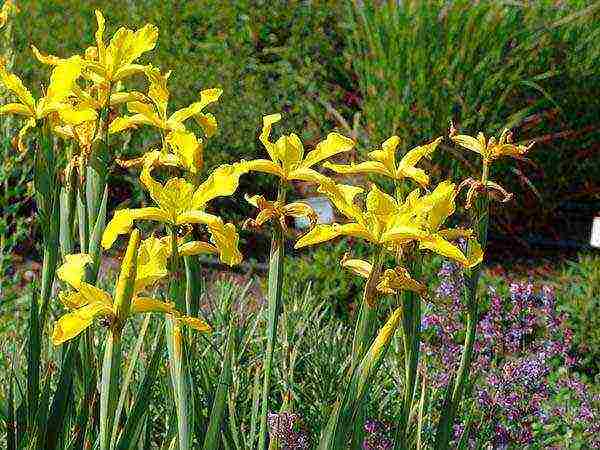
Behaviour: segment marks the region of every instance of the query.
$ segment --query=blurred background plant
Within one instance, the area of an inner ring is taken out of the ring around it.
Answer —
[[[570,243],[585,240],[594,213],[600,210],[600,184],[596,174],[600,173],[599,143],[600,87],[597,64],[600,53],[600,3],[584,1],[559,2],[547,0],[529,2],[410,0],[401,2],[367,0],[352,2],[348,52],[361,96],[360,107],[368,143],[372,148],[392,133],[399,135],[406,149],[445,133],[451,119],[459,130],[474,132],[481,129],[497,135],[505,127],[514,129],[516,141],[537,142],[529,158],[516,165],[500,165],[497,170],[501,179],[510,181],[508,186],[518,199],[508,208],[496,208],[492,231],[524,243],[527,234],[535,234],[534,243],[561,239]],[[441,146],[441,151],[436,155],[433,169],[438,175],[462,178],[472,174],[472,155],[460,154],[448,146]]]

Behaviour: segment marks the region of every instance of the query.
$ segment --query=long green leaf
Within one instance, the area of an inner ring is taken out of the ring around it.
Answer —
[[[142,432],[143,419],[147,412],[149,402],[151,395],[151,389],[155,382],[157,373],[159,368],[164,347],[164,327],[160,327],[155,336],[151,358],[145,373],[144,378],[136,394],[133,406],[128,416],[119,440],[116,446],[116,450],[126,450],[132,448],[136,441],[134,437],[138,435]]]
[[[31,295],[29,329],[28,350],[27,389],[28,425],[29,429],[33,429],[35,423],[36,415],[38,408],[39,386],[39,377],[40,359],[41,351],[39,313],[36,295],[33,292]]]
[[[56,391],[54,395],[47,424],[46,444],[45,449],[50,450],[54,450],[61,438],[70,400],[72,396],[73,380],[73,373],[76,355],[80,339],[76,338],[66,344],[66,349],[61,368]]]
[[[118,398],[118,387],[120,382],[121,360],[121,340],[120,331],[116,330],[110,330],[107,334],[105,342],[104,356],[100,389],[100,423],[99,446],[100,450],[109,450],[111,434],[115,418],[115,414]]]
[[[151,315],[147,314],[142,324],[142,326],[138,336],[134,350],[130,355],[128,368],[125,377],[122,382],[119,398],[115,414],[115,421],[113,427],[111,439],[111,448],[113,448],[116,442],[119,424],[129,387],[139,356],[140,352],[143,347],[144,342]]]
[[[203,446],[203,450],[209,450],[217,448],[219,444],[221,431],[221,425],[226,406],[227,396],[232,380],[232,373],[231,366],[232,364],[235,335],[235,314],[230,314],[230,320],[223,363],[216,394],[214,398],[209,424]]]

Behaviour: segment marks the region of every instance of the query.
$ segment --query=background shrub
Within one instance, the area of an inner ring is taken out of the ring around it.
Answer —
[[[529,161],[522,161],[515,167],[500,164],[494,171],[494,176],[517,193],[518,201],[495,214],[495,231],[515,235],[533,231],[571,239],[574,233],[586,234],[592,215],[599,206],[600,186],[596,174],[600,172],[600,159],[589,157],[597,153],[600,134],[597,123],[600,112],[600,80],[597,73],[597,61],[600,54],[600,5],[584,1],[558,2],[543,0],[523,3],[461,0],[449,2],[438,0],[391,2],[352,2],[352,21],[348,52],[361,94],[361,107],[367,142],[373,147],[393,133],[399,134],[406,149],[446,133],[451,119],[459,129],[473,134],[482,129],[488,135],[500,132],[503,127],[515,128],[516,141],[537,141]],[[475,155],[444,144],[434,159],[437,172],[449,170],[451,176],[464,177],[473,174]],[[566,214],[569,206],[579,214]]]

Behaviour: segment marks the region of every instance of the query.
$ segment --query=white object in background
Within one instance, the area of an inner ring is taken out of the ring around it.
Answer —
[[[310,205],[318,216],[318,223],[325,224],[334,223],[334,212],[331,203],[327,197],[311,197],[305,199],[299,200]],[[295,228],[304,229],[309,227],[310,223],[308,219],[304,217],[295,218]]]
[[[590,241],[590,245],[593,247],[600,248],[600,216],[596,216],[593,220]]]

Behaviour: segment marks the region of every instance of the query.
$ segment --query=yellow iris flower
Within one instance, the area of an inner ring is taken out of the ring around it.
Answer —
[[[419,191],[415,190],[407,197],[407,208],[419,211],[419,223],[425,235],[418,238],[419,249],[427,249],[454,260],[462,264],[469,269],[479,264],[483,258],[483,251],[475,240],[470,248],[472,252],[466,255],[457,246],[449,241],[461,238],[472,238],[472,230],[459,228],[453,229],[443,229],[442,226],[448,218],[455,212],[456,206],[455,199],[457,195],[456,185],[448,180],[438,184],[430,194],[419,196]],[[392,227],[388,232],[388,237],[394,240],[404,239],[404,227]]]
[[[193,132],[183,131],[173,131],[167,136],[166,143],[171,151],[159,150],[151,150],[140,157],[127,160],[118,160],[118,163],[123,167],[127,168],[151,163],[159,165],[177,167],[183,168],[193,175],[197,175],[202,168],[203,164],[203,147]]]
[[[36,126],[37,121],[56,113],[65,121],[72,124],[91,119],[96,117],[96,113],[93,109],[85,108],[74,108],[68,100],[76,81],[80,77],[82,70],[82,61],[80,57],[74,56],[59,64],[53,69],[45,96],[36,101],[31,93],[17,76],[7,71],[3,64],[0,64],[0,80],[7,90],[11,91],[21,102],[10,103],[0,106],[0,114],[13,114],[25,117],[27,121],[18,134],[18,146],[21,151],[25,151],[23,139],[28,130]]]
[[[134,114],[130,116],[119,117],[111,122],[109,132],[114,133],[141,125],[148,125],[153,126],[165,132],[180,131],[185,131],[184,121],[193,118],[200,124],[208,137],[212,136],[216,130],[217,126],[216,120],[212,114],[202,112],[205,107],[217,101],[222,93],[222,89],[207,89],[200,92],[200,100],[167,116],[167,110],[170,93],[167,88],[167,82],[170,72],[164,75],[157,69],[150,66],[145,71],[149,81],[149,87],[147,101],[135,101],[127,103],[128,111]]]
[[[267,201],[263,195],[257,195],[250,197],[246,195],[245,197],[248,202],[260,211],[255,219],[247,219],[244,223],[244,228],[259,228],[268,221],[273,219],[278,220],[280,227],[284,230],[288,229],[285,222],[285,216],[300,218],[298,217],[307,217],[313,227],[316,223],[318,218],[316,213],[310,205],[304,202],[294,202],[286,204],[280,201]]]
[[[264,159],[252,160],[247,163],[250,170],[272,174],[278,176],[284,181],[298,180],[319,183],[328,178],[311,168],[316,164],[339,153],[350,151],[354,146],[354,141],[337,133],[330,133],[324,141],[318,143],[316,147],[305,155],[302,143],[297,135],[293,133],[279,137],[275,143],[270,141],[270,134],[273,124],[281,120],[281,114],[271,114],[263,117],[263,128],[259,139],[265,147],[271,159]]]
[[[147,66],[134,63],[141,55],[155,48],[158,36],[158,28],[150,23],[136,31],[123,27],[119,28],[110,40],[107,46],[104,41],[105,21],[102,11],[96,10],[97,30],[95,34],[96,46],[88,48],[85,53],[85,77],[98,84],[113,84],[127,77],[144,72]],[[34,52],[38,60],[44,64],[55,65],[60,63],[63,59],[53,55],[44,55],[33,46]]]
[[[320,185],[318,191],[326,195],[343,215],[350,219],[350,223],[319,224],[296,242],[295,249],[324,242],[342,236],[362,238],[374,244],[390,246],[405,244],[412,241],[418,241],[421,249],[427,249],[453,259],[470,268],[481,262],[483,255],[480,246],[474,245],[472,254],[466,255],[448,240],[471,236],[471,230],[455,229],[441,229],[441,226],[455,210],[456,189],[454,184],[449,182],[440,183],[432,193],[421,197],[418,188],[411,192],[403,203],[399,203],[391,196],[383,192],[374,183],[367,196],[365,210],[358,207],[354,200],[357,195],[363,192],[362,188],[349,185],[339,185],[329,181]]]
[[[154,179],[151,175],[152,162],[144,165],[140,179],[157,206],[134,209],[125,209],[117,210],[112,219],[107,225],[102,238],[102,246],[109,249],[119,235],[128,233],[132,227],[135,220],[152,220],[175,226],[200,223],[206,225],[223,262],[230,265],[238,264],[241,260],[242,256],[238,248],[239,237],[233,224],[229,223],[224,223],[220,217],[205,212],[205,207],[210,200],[220,196],[227,196],[233,194],[239,185],[239,177],[248,171],[244,162],[228,165],[219,166],[204,182],[197,187],[182,178],[171,178],[164,185]]]
[[[400,181],[406,178],[410,178],[425,188],[429,183],[429,177],[424,170],[415,167],[423,157],[429,157],[435,150],[441,141],[441,137],[428,144],[414,148],[404,155],[398,164],[396,161],[396,150],[401,139],[397,136],[393,136],[382,143],[382,150],[376,150],[369,153],[368,157],[372,160],[356,164],[344,165],[327,162],[323,166],[341,174],[373,174],[385,176],[397,181]]]
[[[475,152],[481,155],[485,164],[489,164],[494,160],[504,156],[518,157],[525,155],[532,145],[519,145],[512,143],[512,136],[508,129],[504,129],[498,139],[491,137],[487,141],[482,132],[478,133],[477,138],[467,135],[450,135],[451,139],[460,146]]]
[[[355,204],[355,197],[364,191],[361,187],[337,184],[329,180],[320,185],[317,191],[327,196],[341,213],[352,222],[344,224],[335,223],[331,224],[319,224],[296,242],[295,249],[324,242],[340,236],[345,236],[361,238],[375,244],[386,244],[393,241],[418,239],[427,235],[418,222],[418,210],[407,208],[405,204],[398,204],[394,198],[383,192],[374,183],[366,197],[366,206],[365,210]],[[394,233],[390,234],[391,229]]]
[[[423,284],[412,278],[409,272],[403,267],[399,266],[394,269],[387,269],[380,274],[376,286],[377,291],[383,294],[395,294],[401,291],[407,290],[416,292],[422,295],[426,293],[426,288]],[[368,280],[373,270],[373,265],[366,261],[359,259],[352,259],[345,255],[340,264],[355,274]]]
[[[154,312],[169,314],[181,323],[203,332],[210,331],[210,326],[201,319],[185,316],[179,313],[172,303],[158,300],[140,294],[168,273],[166,269],[167,254],[162,246],[157,246],[155,240],[140,242],[139,230],[133,230],[127,250],[123,261],[114,296],[84,281],[85,266],[92,263],[91,257],[86,254],[67,255],[64,264],[57,269],[57,277],[68,284],[74,290],[67,292],[60,292],[59,297],[64,306],[73,311],[62,316],[55,324],[52,339],[54,344],[58,345],[75,337],[91,325],[96,318],[105,317],[109,319],[112,327],[122,329],[131,314]]]

